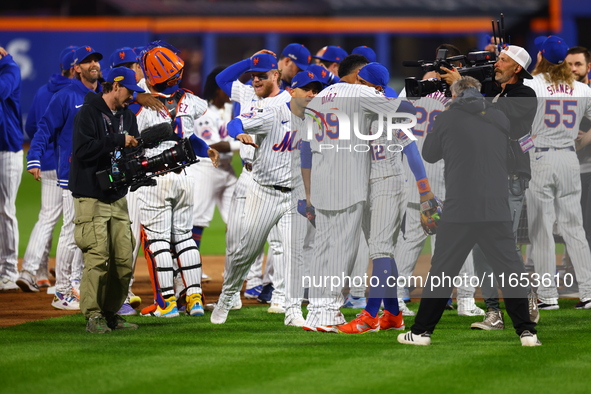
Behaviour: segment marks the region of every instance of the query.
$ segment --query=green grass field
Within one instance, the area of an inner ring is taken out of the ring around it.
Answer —
[[[587,341],[589,311],[572,309],[577,300],[560,300],[561,309],[557,311],[542,311],[538,334],[544,346],[524,349],[511,328],[495,332],[472,331],[468,326],[481,317],[458,317],[455,311],[445,313],[429,347],[402,346],[396,342],[397,332],[390,331],[354,336],[305,332],[301,329],[283,326],[283,315],[267,314],[265,307],[250,307],[231,312],[228,322],[221,326],[209,324],[209,312],[202,318],[181,317],[174,319],[131,317],[130,321],[141,325],[138,331],[93,335],[86,333],[83,316],[79,314],[0,329],[2,379],[0,393],[113,393],[132,392],[163,393],[206,392],[235,393],[269,392],[320,393],[373,392],[440,392],[467,393],[491,391],[496,393],[561,392],[570,393],[589,392],[586,374],[590,367],[591,341]],[[22,257],[39,209],[40,184],[25,172],[17,201]],[[216,211],[216,218],[204,234],[203,255],[223,254],[225,226]],[[354,318],[355,310],[345,310],[347,320]],[[413,323],[414,317],[406,319],[407,328]],[[416,311],[419,305],[414,303],[409,306]],[[54,248],[57,241],[58,228],[55,233]]]
[[[231,312],[226,325],[209,324],[209,312],[202,318],[181,317],[172,319],[132,317],[128,320],[141,325],[138,331],[92,334],[85,333],[83,317],[79,314],[0,329],[2,383],[0,389],[4,393],[182,393],[189,392],[250,393],[350,393],[368,392],[437,393],[441,392],[462,393],[488,392],[501,393],[589,393],[587,374],[590,368],[591,341],[587,340],[589,311],[572,309],[576,300],[560,300],[561,310],[541,312],[539,337],[544,346],[533,348],[522,347],[512,328],[487,332],[470,330],[469,325],[481,317],[460,317],[453,311],[446,311],[428,347],[401,345],[395,340],[399,332],[389,331],[359,335],[325,334],[284,326],[282,315],[267,314],[264,307],[249,307]],[[347,319],[354,317],[355,310],[346,310]],[[415,318],[405,318],[408,328]]]

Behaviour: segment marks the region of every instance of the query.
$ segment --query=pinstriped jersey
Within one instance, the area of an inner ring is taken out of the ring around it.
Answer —
[[[232,85],[231,100],[239,102],[242,113],[250,112],[256,109],[281,105],[291,100],[291,95],[286,91],[282,90],[278,95],[270,97],[262,98],[255,94],[254,89],[251,85],[246,85],[237,80]],[[244,162],[252,162],[255,148],[247,145],[242,145],[240,149],[240,156]]]
[[[433,127],[433,123],[437,115],[445,110],[445,106],[451,99],[441,92],[437,91],[427,96],[412,101],[416,110],[417,124],[413,129],[413,133],[417,138],[416,144],[420,153],[426,137]],[[423,160],[424,167],[433,193],[441,199],[445,200],[444,164],[443,160],[433,163],[428,163]],[[411,192],[408,195],[408,201],[412,203],[419,203],[419,195],[412,191],[416,189],[414,181],[414,176],[408,164],[406,157],[404,157],[404,168],[407,179],[407,187]],[[400,94],[400,97],[406,97],[406,93],[404,89]]]
[[[530,80],[524,80],[524,84],[531,87],[535,91],[538,98],[538,108],[532,126],[532,134],[536,148],[564,148],[574,146],[574,140],[577,136],[581,119],[584,116],[591,118],[591,88],[581,82],[575,81],[572,86],[561,84],[556,85],[547,81],[542,74],[537,74]]]
[[[361,139],[354,131],[355,127],[361,135],[369,135],[371,122],[377,119],[377,114],[394,114],[399,106],[399,101],[382,97],[375,89],[362,85],[355,85],[343,83],[337,83],[321,91],[309,104],[306,115],[316,118],[311,131],[313,135],[305,135],[306,140],[311,136],[310,145],[312,152],[311,187],[311,201],[316,208],[327,210],[341,210],[367,199],[370,170],[370,161],[371,139]]]
[[[227,123],[231,120],[232,110],[232,106],[230,103],[226,103],[222,109],[219,108],[212,104],[210,104],[206,113],[195,121],[195,129],[196,135],[210,145],[223,141],[234,141],[228,134],[226,127]],[[220,152],[220,161],[230,161],[232,157],[232,152]],[[208,158],[201,158],[200,161],[212,161]]]
[[[255,181],[262,185],[272,186],[273,185],[294,188],[301,183],[301,174],[299,170],[299,162],[294,164],[292,160],[299,160],[299,154],[294,154],[299,148],[301,138],[300,133],[305,122],[293,115],[287,103],[283,105],[258,109],[248,113],[244,113],[239,116],[246,133],[256,135],[259,147],[255,150],[252,175]]]
[[[381,123],[383,128],[381,136],[375,140],[371,142],[371,158],[370,179],[375,179],[398,175],[403,173],[402,157],[401,152],[403,148],[412,142],[404,133],[396,133],[394,138],[390,142],[387,138],[387,134],[383,131],[385,128],[384,122],[372,121],[370,131],[372,135],[377,134]]]
[[[187,138],[195,134],[195,120],[203,115],[207,110],[208,106],[206,101],[189,92],[185,92],[184,96],[180,99],[177,105],[176,116],[174,124],[174,130],[177,135],[182,138]],[[142,106],[136,116],[140,133],[148,127],[162,123],[171,122],[171,116],[167,110],[157,111]],[[161,153],[165,150],[170,148],[177,143],[173,141],[164,141],[156,147],[151,149],[146,149],[146,156],[151,157]],[[165,97],[171,97],[174,95],[161,95]]]

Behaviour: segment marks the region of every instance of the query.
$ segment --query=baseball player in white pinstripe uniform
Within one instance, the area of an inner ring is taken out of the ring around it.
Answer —
[[[306,190],[307,203],[316,208],[316,232],[314,257],[311,270],[312,280],[310,291],[310,301],[304,329],[309,331],[338,332],[338,326],[346,323],[340,310],[343,301],[342,294],[343,280],[332,283],[317,283],[324,278],[339,278],[350,271],[357,254],[363,213],[368,196],[370,168],[370,151],[363,148],[367,141],[359,137],[358,133],[369,134],[370,118],[379,114],[392,116],[398,109],[401,102],[384,98],[372,88],[356,84],[358,70],[368,62],[362,55],[351,55],[341,62],[339,68],[341,82],[325,89],[310,103],[309,110],[317,116],[320,124],[314,123],[314,135],[305,137],[309,139],[309,149],[302,143],[302,168]],[[346,116],[349,118],[354,130],[347,130]],[[429,191],[424,198],[432,198],[433,194]],[[361,146],[360,152],[354,147]]]
[[[394,256],[394,249],[406,201],[405,180],[400,151],[404,151],[410,159],[415,179],[422,179],[426,175],[420,154],[413,141],[400,132],[395,141],[388,141],[384,133],[371,143],[372,150],[369,191],[369,197],[364,216],[364,226],[369,228],[369,256],[373,261],[372,276],[384,281],[390,277],[397,278],[398,274]],[[357,334],[391,329],[400,330],[405,328],[403,317],[399,309],[395,284],[383,286],[373,284],[370,289],[366,308],[350,322],[339,327],[339,332],[349,334]],[[358,83],[374,88],[383,94],[389,80],[389,73],[383,65],[373,62],[361,68],[357,76]],[[401,103],[399,110],[411,113],[415,111],[409,103]],[[373,121],[371,127],[371,134],[377,134],[379,121]],[[382,301],[384,305],[384,312],[380,317],[378,314]]]
[[[239,104],[242,112],[273,106],[278,106],[291,100],[290,94],[279,88],[280,76],[277,70],[278,65],[277,60],[272,52],[263,50],[254,54],[251,58],[245,59],[227,68],[216,76],[216,81],[222,90],[228,94],[233,101]],[[240,226],[244,217],[244,208],[246,193],[252,182],[252,176],[254,153],[254,147],[242,145],[240,149],[240,154],[244,163],[244,167],[236,185],[230,208],[226,238],[226,271],[229,263],[229,256],[235,252],[241,237]],[[248,298],[257,298],[255,289],[263,284],[260,274],[265,250],[261,249],[256,261],[252,266],[247,279],[247,289],[244,294]],[[273,229],[270,234],[268,242],[272,251],[267,258],[266,271],[270,271],[272,263],[278,265],[282,264],[282,249],[279,244],[279,237],[277,229]],[[276,286],[271,303],[270,311],[283,312],[284,292],[281,267],[274,271],[274,280]],[[251,71],[252,86],[244,84],[237,79],[247,71]]]
[[[209,74],[205,83],[203,97],[209,104],[208,110],[205,115],[196,120],[195,128],[197,135],[220,153],[220,163],[218,168],[214,167],[209,159],[204,159],[189,168],[195,179],[195,198],[192,236],[199,249],[204,229],[209,226],[214,214],[215,206],[219,209],[223,221],[227,224],[228,220],[229,210],[237,179],[235,172],[231,164],[233,152],[239,150],[241,143],[233,140],[227,136],[226,124],[231,120],[232,112],[232,105],[228,96],[217,84],[215,78],[223,68],[218,67]],[[202,280],[210,279],[202,271]]]
[[[532,245],[531,257],[540,280],[538,289],[539,309],[553,310],[558,308],[558,294],[555,281],[556,265],[552,228],[555,220],[568,248],[579,286],[580,301],[575,308],[591,309],[591,254],[582,224],[582,213],[580,204],[581,190],[578,159],[575,152],[574,141],[578,134],[580,121],[583,116],[591,119],[591,88],[575,80],[565,60],[569,46],[559,36],[537,37],[535,41],[538,51],[537,65],[532,73],[533,79],[525,80],[525,84],[534,89],[538,98],[538,109],[532,127],[532,135],[535,147],[534,153],[530,155],[532,175],[529,188],[526,192],[529,229],[529,235]]]
[[[299,166],[299,157],[296,153],[305,123],[304,118],[304,107],[323,87],[313,72],[300,72],[293,78],[291,95],[295,98],[289,103],[255,110],[241,115],[228,124],[229,133],[243,142],[257,147],[253,163],[253,181],[247,192],[244,211],[244,220],[241,227],[241,236],[237,250],[229,256],[222,292],[211,317],[211,323],[222,324],[226,321],[233,295],[239,291],[248,271],[266,240],[271,230],[275,225],[279,228],[284,255],[287,277],[286,325],[300,326],[304,324],[301,309],[303,289],[291,288],[303,271],[303,241],[305,233],[306,221],[296,210],[298,196],[303,196],[303,186]]]
[[[19,236],[15,202],[21,178],[23,149],[23,130],[20,100],[21,86],[21,78],[19,66],[2,46],[0,49],[0,104],[0,166],[2,170],[0,177],[0,228],[0,292],[19,289],[15,282],[18,275],[18,250]]]
[[[138,200],[141,205],[140,218],[146,237],[144,247],[148,252],[147,259],[155,261],[156,271],[153,275],[158,284],[158,288],[161,298],[157,297],[157,304],[153,311],[142,310],[142,315],[166,317],[174,317],[179,315],[173,284],[174,271],[172,251],[174,251],[186,291],[187,308],[186,313],[192,316],[200,316],[204,315],[201,284],[201,260],[199,252],[191,236],[194,198],[193,177],[185,172],[170,172],[157,178],[157,186],[139,188],[136,193]],[[167,111],[157,111],[142,106],[136,114],[140,133],[148,127],[161,123],[173,123],[176,136],[190,139],[198,156],[204,157],[209,155],[216,165],[218,156],[216,151],[209,148],[205,142],[197,137],[194,132],[195,120],[207,111],[207,103],[203,100],[187,91],[177,88],[185,65],[174,48],[161,42],[148,47],[142,52],[141,63],[148,87],[152,93],[166,97]],[[159,154],[175,145],[176,141],[164,140],[157,147],[145,150],[148,158]]]

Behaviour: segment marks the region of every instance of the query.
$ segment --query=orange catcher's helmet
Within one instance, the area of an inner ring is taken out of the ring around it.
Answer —
[[[150,85],[155,86],[161,84],[165,84],[165,86],[172,86],[178,83],[182,76],[184,65],[184,61],[175,53],[171,49],[164,47],[154,47],[145,52],[142,57],[141,62],[144,73],[147,80]]]

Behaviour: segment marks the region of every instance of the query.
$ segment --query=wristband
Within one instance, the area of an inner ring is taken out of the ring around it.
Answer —
[[[421,179],[416,182],[419,190],[419,194],[422,195],[424,195],[430,192],[431,190],[428,179],[426,178],[422,178],[424,179]]]

